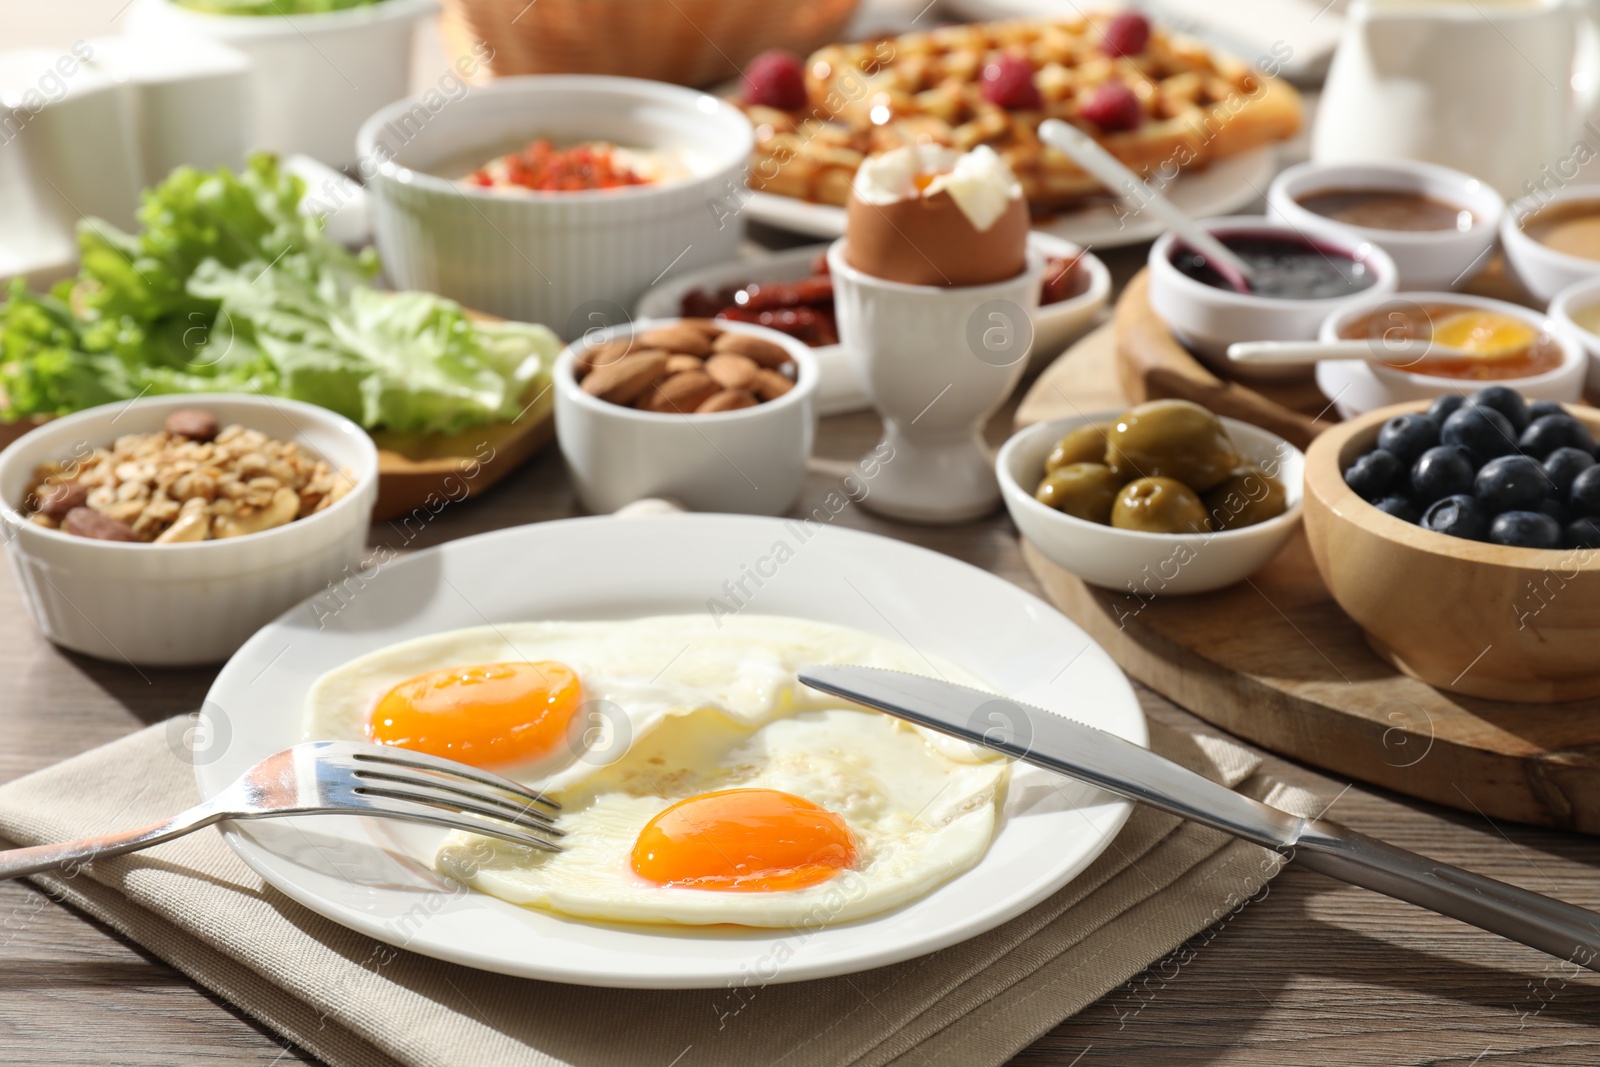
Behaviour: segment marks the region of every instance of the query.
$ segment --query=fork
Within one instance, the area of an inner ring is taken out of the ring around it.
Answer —
[[[80,840],[0,851],[0,880],[31,875],[143,849],[222,821],[320,814],[352,814],[424,823],[475,833],[551,852],[562,851],[557,841],[564,833],[552,825],[559,803],[507,779],[439,757],[382,745],[340,741],[303,742],[259,761],[218,795],[160,824]]]

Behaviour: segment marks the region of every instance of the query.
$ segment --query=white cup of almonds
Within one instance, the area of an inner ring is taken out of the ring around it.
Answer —
[[[45,637],[65,647],[103,659],[153,666],[202,664],[222,660],[265,623],[360,563],[377,487],[377,454],[369,436],[351,421],[319,407],[282,399],[233,395],[151,397],[99,407],[47,422],[0,452],[0,510],[10,558],[31,615]]]
[[[806,344],[774,330],[749,324],[707,319],[655,319],[590,333],[566,347],[553,370],[557,435],[581,502],[591,512],[608,513],[646,497],[666,497],[692,510],[775,515],[787,511],[798,497],[815,433],[815,396],[819,375],[814,355]]]

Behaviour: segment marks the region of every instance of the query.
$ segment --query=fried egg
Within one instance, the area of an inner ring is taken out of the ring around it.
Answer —
[[[463,832],[446,836],[433,862],[439,871],[503,900],[581,919],[694,925],[809,926],[860,918],[914,900],[980,860],[994,832],[1009,765],[980,749],[798,685],[794,672],[809,663],[851,663],[939,676],[985,689],[982,682],[949,663],[929,660],[904,645],[846,628],[791,618],[676,616],[616,622],[523,623],[450,632],[381,649],[326,673],[310,690],[305,713],[306,738],[364,738],[463,760],[541,788],[561,804],[562,853],[546,853]]]

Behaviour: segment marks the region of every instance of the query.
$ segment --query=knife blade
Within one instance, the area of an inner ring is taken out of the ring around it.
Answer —
[[[1058,714],[999,695],[916,675],[860,666],[822,665],[802,668],[797,677],[805,685],[947,734],[1267,847],[1308,868],[1477,926],[1592,970],[1600,970],[1600,914],[1400,849],[1326,819],[1302,817],[1256,801],[1125,739]]]

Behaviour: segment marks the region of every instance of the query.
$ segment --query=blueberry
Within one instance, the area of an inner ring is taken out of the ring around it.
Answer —
[[[1442,426],[1448,417],[1453,414],[1465,404],[1465,396],[1454,393],[1448,393],[1438,396],[1426,411],[1426,415]]]
[[[1600,549],[1600,520],[1590,517],[1585,517],[1574,520],[1565,526],[1563,542],[1566,547],[1580,549]]]
[[[1577,475],[1595,465],[1595,458],[1589,453],[1573,447],[1560,447],[1549,453],[1544,460],[1543,469],[1550,482],[1552,495],[1562,498],[1566,498]]]
[[[1539,400],[1528,404],[1528,413],[1531,422],[1547,415],[1559,415],[1567,413],[1565,407],[1558,402],[1550,400]]]
[[[1489,516],[1480,501],[1471,496],[1456,494],[1435,502],[1423,515],[1421,525],[1433,531],[1472,540],[1486,540],[1489,527]]]
[[[1478,390],[1467,398],[1466,405],[1494,409],[1504,416],[1519,434],[1529,424],[1530,416],[1526,402],[1520,394],[1506,386],[1488,386]]]
[[[1522,433],[1518,443],[1523,454],[1543,459],[1558,448],[1570,447],[1593,454],[1595,444],[1594,439],[1586,427],[1570,414],[1543,416],[1531,422]]]
[[[1442,426],[1441,439],[1444,444],[1456,445],[1465,449],[1479,465],[1493,458],[1515,452],[1517,436],[1511,423],[1504,414],[1490,407],[1466,405],[1449,417]]]
[[[1412,524],[1417,524],[1420,520],[1422,512],[1420,508],[1407,497],[1396,495],[1391,495],[1378,500],[1375,505],[1381,511]]]
[[[1568,496],[1568,502],[1571,509],[1577,516],[1600,516],[1600,465],[1594,465],[1579,473],[1573,481]]]
[[[1411,469],[1411,487],[1418,504],[1426,505],[1445,497],[1469,492],[1473,484],[1476,467],[1465,450],[1454,445],[1443,445],[1426,450]]]
[[[1535,510],[1547,515],[1554,519],[1558,524],[1565,526],[1571,518],[1570,512],[1561,500],[1547,497],[1540,501]]]
[[[1344,473],[1344,480],[1357,494],[1369,501],[1380,500],[1399,479],[1404,466],[1395,455],[1382,449],[1376,449],[1358,458]]]
[[[1560,548],[1563,532],[1560,524],[1554,519],[1540,512],[1518,510],[1505,512],[1494,519],[1489,530],[1489,539],[1492,543],[1507,546],[1546,549]]]
[[[1424,451],[1439,444],[1439,425],[1426,415],[1414,413],[1397,416],[1385,423],[1378,434],[1377,447],[1392,453],[1406,465],[1413,463]]]
[[[1488,462],[1478,472],[1474,481],[1473,494],[1481,500],[1492,514],[1533,509],[1547,494],[1551,485],[1538,461],[1526,456],[1514,455],[1499,457]]]

